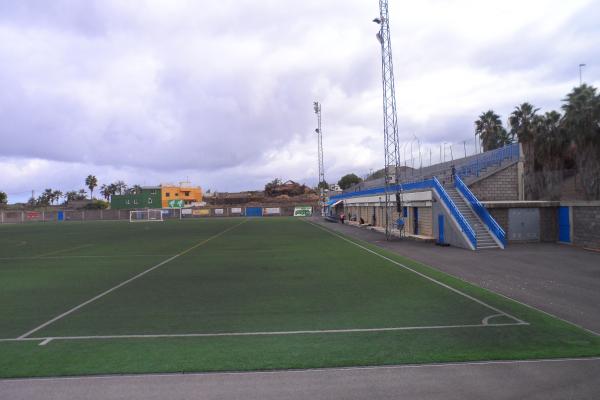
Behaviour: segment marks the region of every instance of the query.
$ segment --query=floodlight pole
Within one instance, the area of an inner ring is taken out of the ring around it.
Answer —
[[[322,127],[321,120],[322,116],[321,111],[321,104],[315,101],[313,104],[315,113],[317,116],[317,129],[315,129],[318,139],[318,165],[319,179],[318,177],[319,200],[321,204],[322,214],[324,210],[325,200],[325,195],[324,188],[322,184],[325,182],[324,173],[323,153],[322,134]]]
[[[399,137],[398,133],[394,75],[390,28],[389,21],[388,0],[379,0],[380,16],[373,21],[381,25],[377,37],[381,46],[383,101],[384,143],[384,160],[385,204],[384,220],[386,239],[390,240],[392,238],[393,212],[393,206],[396,205],[397,209],[401,211],[401,194],[402,188],[398,174],[399,164]],[[395,188],[394,189],[394,185],[399,185]]]
[[[581,63],[583,64],[579,64],[579,71],[580,83],[580,87],[583,83],[582,76],[582,70],[584,66],[585,68],[586,64]]]

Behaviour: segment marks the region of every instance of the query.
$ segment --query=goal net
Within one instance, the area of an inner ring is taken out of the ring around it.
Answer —
[[[162,210],[155,210],[149,209],[147,210],[134,210],[130,211],[130,222],[144,222],[163,221],[163,215]]]

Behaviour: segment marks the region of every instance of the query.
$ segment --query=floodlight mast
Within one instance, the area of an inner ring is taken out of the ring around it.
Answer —
[[[315,113],[317,116],[317,127],[314,131],[317,133],[318,141],[318,164],[319,180],[318,185],[319,195],[319,199],[323,213],[324,209],[325,199],[324,185],[325,181],[324,174],[323,151],[322,137],[321,112],[321,104],[315,101],[313,104]]]
[[[401,197],[400,193],[402,189],[399,178],[399,137],[398,132],[393,63],[389,21],[388,0],[379,0],[380,13],[380,17],[372,20],[380,25],[380,29],[376,36],[381,46],[382,72],[384,139],[384,156],[385,204],[384,219],[386,239],[390,240],[392,238],[393,218],[393,207],[395,204],[399,213],[401,209]],[[398,185],[396,189],[393,186]]]

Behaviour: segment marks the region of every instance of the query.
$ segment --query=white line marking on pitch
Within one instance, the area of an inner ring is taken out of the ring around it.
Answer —
[[[47,338],[43,340],[39,345],[40,346],[44,346],[51,342],[54,339],[52,338]]]
[[[74,247],[61,249],[44,253],[43,253],[39,255],[31,257],[33,258],[39,258],[63,252],[66,252],[76,250],[83,248],[92,246],[92,244],[85,244],[77,246]]]
[[[585,327],[577,323],[568,320],[564,318],[535,306],[525,303],[524,302],[504,294],[496,291],[492,292],[498,296],[499,296],[516,303],[535,311],[539,312],[573,326],[586,331],[596,336],[600,336],[600,332],[595,331],[591,329]],[[455,278],[471,284],[477,285],[477,283],[468,282],[464,279],[457,277]],[[492,289],[485,289],[488,290]]]
[[[83,258],[116,258],[139,257],[167,257],[174,256],[171,254],[125,254],[123,255],[70,255],[48,256],[39,256],[5,257],[0,257],[0,261],[11,260],[22,260],[37,259],[35,260],[44,259],[60,259]]]
[[[244,221],[208,238],[181,252],[144,271],[130,278],[86,301],[59,315],[31,330],[20,336],[18,339],[22,339],[55,322],[91,303],[97,300],[131,282],[164,265],[187,253],[204,244],[247,222],[245,219]]]
[[[483,319],[482,322],[483,325],[489,325],[489,320],[490,320],[496,317],[503,316],[505,315],[503,314],[495,314],[488,316]]]
[[[364,250],[388,261],[420,276],[458,294],[482,305],[498,313],[506,316],[516,321],[520,325],[528,325],[530,324],[513,316],[501,310],[482,301],[459,290],[441,282],[431,277],[392,259],[381,254],[332,231],[317,224],[306,221],[307,223],[356,246]]]
[[[477,328],[483,328],[503,326],[517,326],[523,324],[517,323],[505,323],[503,324],[476,324],[454,325],[415,326],[403,327],[369,328],[360,328],[317,330],[277,331],[237,332],[211,333],[168,334],[135,334],[113,335],[62,336],[42,337],[22,337],[16,338],[0,339],[0,342],[29,341],[35,341],[44,340],[40,345],[44,345],[53,340],[90,340],[113,339],[157,338],[183,338],[206,337],[223,337],[246,336],[266,336],[299,335],[331,334],[348,333],[392,332],[397,331],[425,330],[446,329]]]

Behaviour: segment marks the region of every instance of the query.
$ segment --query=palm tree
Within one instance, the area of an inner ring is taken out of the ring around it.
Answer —
[[[127,187],[127,186],[124,181],[120,180],[113,184],[115,188],[115,195],[117,192],[120,196],[121,195],[126,191]]]
[[[65,195],[66,202],[77,200],[78,196],[78,193],[75,191],[67,191]]]
[[[89,188],[90,192],[90,199],[94,198],[93,197],[93,190],[96,186],[97,188],[98,181],[96,177],[92,175],[88,175],[85,181],[86,186]]]
[[[533,142],[536,131],[536,127],[535,125],[537,112],[539,111],[539,108],[534,108],[534,106],[526,102],[516,107],[509,118],[510,134],[518,139],[519,142],[525,144]]]
[[[54,197],[54,193],[52,189],[48,188],[44,190],[44,191],[40,197],[40,203],[43,205],[48,205],[53,201]]]
[[[591,200],[600,198],[600,96],[596,92],[596,88],[584,84],[575,88],[568,94],[562,109],[564,110],[563,125],[569,137],[573,140],[577,149],[576,162],[586,196]]]
[[[52,197],[53,203],[58,203],[60,199],[63,195],[63,192],[59,190],[55,190],[54,192],[53,190]]]
[[[569,142],[564,130],[561,126],[561,114],[555,111],[551,111],[542,116],[536,115],[534,119],[534,130],[535,128],[534,141],[535,159],[541,171],[535,173],[535,180],[536,188],[535,192],[539,198],[546,198],[550,200],[560,200],[561,184],[566,150]]]
[[[501,147],[506,144],[512,142],[503,126],[499,115],[497,115],[493,110],[489,110],[486,112],[482,113],[477,121],[475,121],[475,135],[480,137],[481,143],[482,141],[484,151],[492,150]]]
[[[106,201],[109,201],[112,193],[111,194],[111,190],[110,185],[103,184],[101,187],[100,192]]]
[[[518,139],[518,141],[523,144],[524,158],[525,194],[527,198],[533,198],[538,196],[534,188],[538,186],[534,181],[535,157],[534,159],[535,147],[535,135],[537,130],[536,126],[537,120],[537,112],[539,109],[527,102],[516,107],[509,118],[510,134]]]
[[[126,191],[127,194],[137,194],[141,193],[142,189],[142,187],[141,186],[136,184],[137,185],[135,185],[128,189]]]

